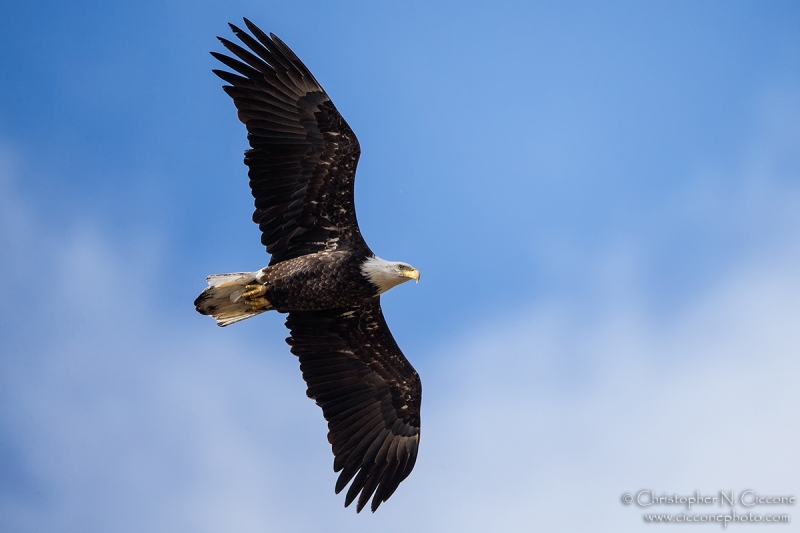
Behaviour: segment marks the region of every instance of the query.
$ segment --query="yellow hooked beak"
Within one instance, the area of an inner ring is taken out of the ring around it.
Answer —
[[[404,271],[403,274],[404,275],[409,278],[414,280],[418,283],[420,279],[420,272],[413,268],[410,270]]]

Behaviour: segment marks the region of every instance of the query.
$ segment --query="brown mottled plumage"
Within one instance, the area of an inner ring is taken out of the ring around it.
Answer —
[[[395,342],[380,310],[380,294],[409,279],[419,280],[419,271],[404,263],[384,261],[373,254],[359,233],[354,206],[354,180],[360,149],[357,138],[313,76],[292,51],[274,35],[268,36],[245,18],[250,34],[230,25],[246,49],[223,38],[219,40],[236,58],[212,52],[213,56],[235,72],[213,71],[230,85],[222,87],[233,100],[240,120],[245,124],[251,149],[244,154],[256,207],[253,218],[262,232],[261,240],[272,258],[268,266],[258,271],[209,276],[209,285],[194,302],[198,312],[214,317],[219,325],[225,326],[270,310],[289,313],[286,324],[292,334],[287,340],[299,361],[309,397],[315,399],[328,423],[328,437],[335,457],[333,470],[340,473],[335,489],[337,493],[350,483],[345,500],[346,507],[357,498],[357,512],[372,498],[371,511],[387,500],[413,468],[419,446],[421,389],[420,379]]]
[[[360,273],[365,256],[354,254],[348,251],[339,250],[331,252],[319,252],[294,258],[271,265],[265,271],[263,278],[258,280],[266,285],[266,296],[273,308],[281,312],[300,310],[306,311],[345,308],[360,304],[378,295],[376,287]]]

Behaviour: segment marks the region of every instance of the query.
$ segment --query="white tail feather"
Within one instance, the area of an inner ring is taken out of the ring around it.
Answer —
[[[240,272],[227,274],[211,275],[206,278],[209,285],[194,302],[197,310],[202,314],[212,316],[217,322],[218,326],[226,326],[265,312],[270,309],[259,309],[254,311],[251,306],[240,299],[247,285],[257,283],[256,278],[257,272]]]

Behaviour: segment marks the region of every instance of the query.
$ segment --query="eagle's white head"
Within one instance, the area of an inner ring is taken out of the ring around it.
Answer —
[[[382,294],[395,286],[412,279],[419,281],[420,277],[420,272],[407,263],[399,262],[387,261],[376,256],[373,256],[365,260],[361,267],[362,274],[378,288],[378,294]]]

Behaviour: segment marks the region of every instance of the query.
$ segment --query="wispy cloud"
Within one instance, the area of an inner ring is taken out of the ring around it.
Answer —
[[[443,347],[426,373],[439,387],[427,393],[426,448],[417,482],[435,496],[423,504],[440,528],[462,531],[520,531],[545,530],[640,531],[643,511],[621,505],[621,494],[648,488],[663,494],[755,489],[765,493],[797,494],[800,465],[792,451],[800,445],[800,432],[794,422],[800,414],[800,392],[794,384],[800,376],[800,204],[797,143],[797,124],[798,98],[772,98],[764,130],[737,170],[716,181],[699,180],[708,195],[698,197],[695,187],[675,201],[661,221],[662,230],[634,228],[622,246],[611,243],[604,259],[590,275],[594,296],[583,301],[554,299],[522,311],[517,309],[478,332]],[[654,307],[645,282],[653,255],[675,235],[688,238],[697,231],[713,235],[713,240],[737,239],[741,247],[717,265],[717,275],[666,313]],[[590,300],[593,313],[580,306]]]
[[[792,452],[800,443],[800,432],[795,424],[800,408],[800,393],[794,384],[799,376],[800,273],[789,260],[764,268],[756,267],[729,280],[667,324],[650,321],[645,313],[609,302],[608,315],[591,324],[579,323],[568,310],[543,307],[444,350],[436,366],[427,373],[439,387],[427,395],[426,447],[417,482],[437,496],[426,502],[430,515],[460,530],[481,532],[493,527],[506,531],[522,531],[537,527],[553,530],[602,529],[601,524],[614,524],[607,530],[636,530],[641,524],[640,514],[619,504],[621,493],[649,488],[662,492],[679,492],[757,489],[763,492],[797,493],[800,465]]]

